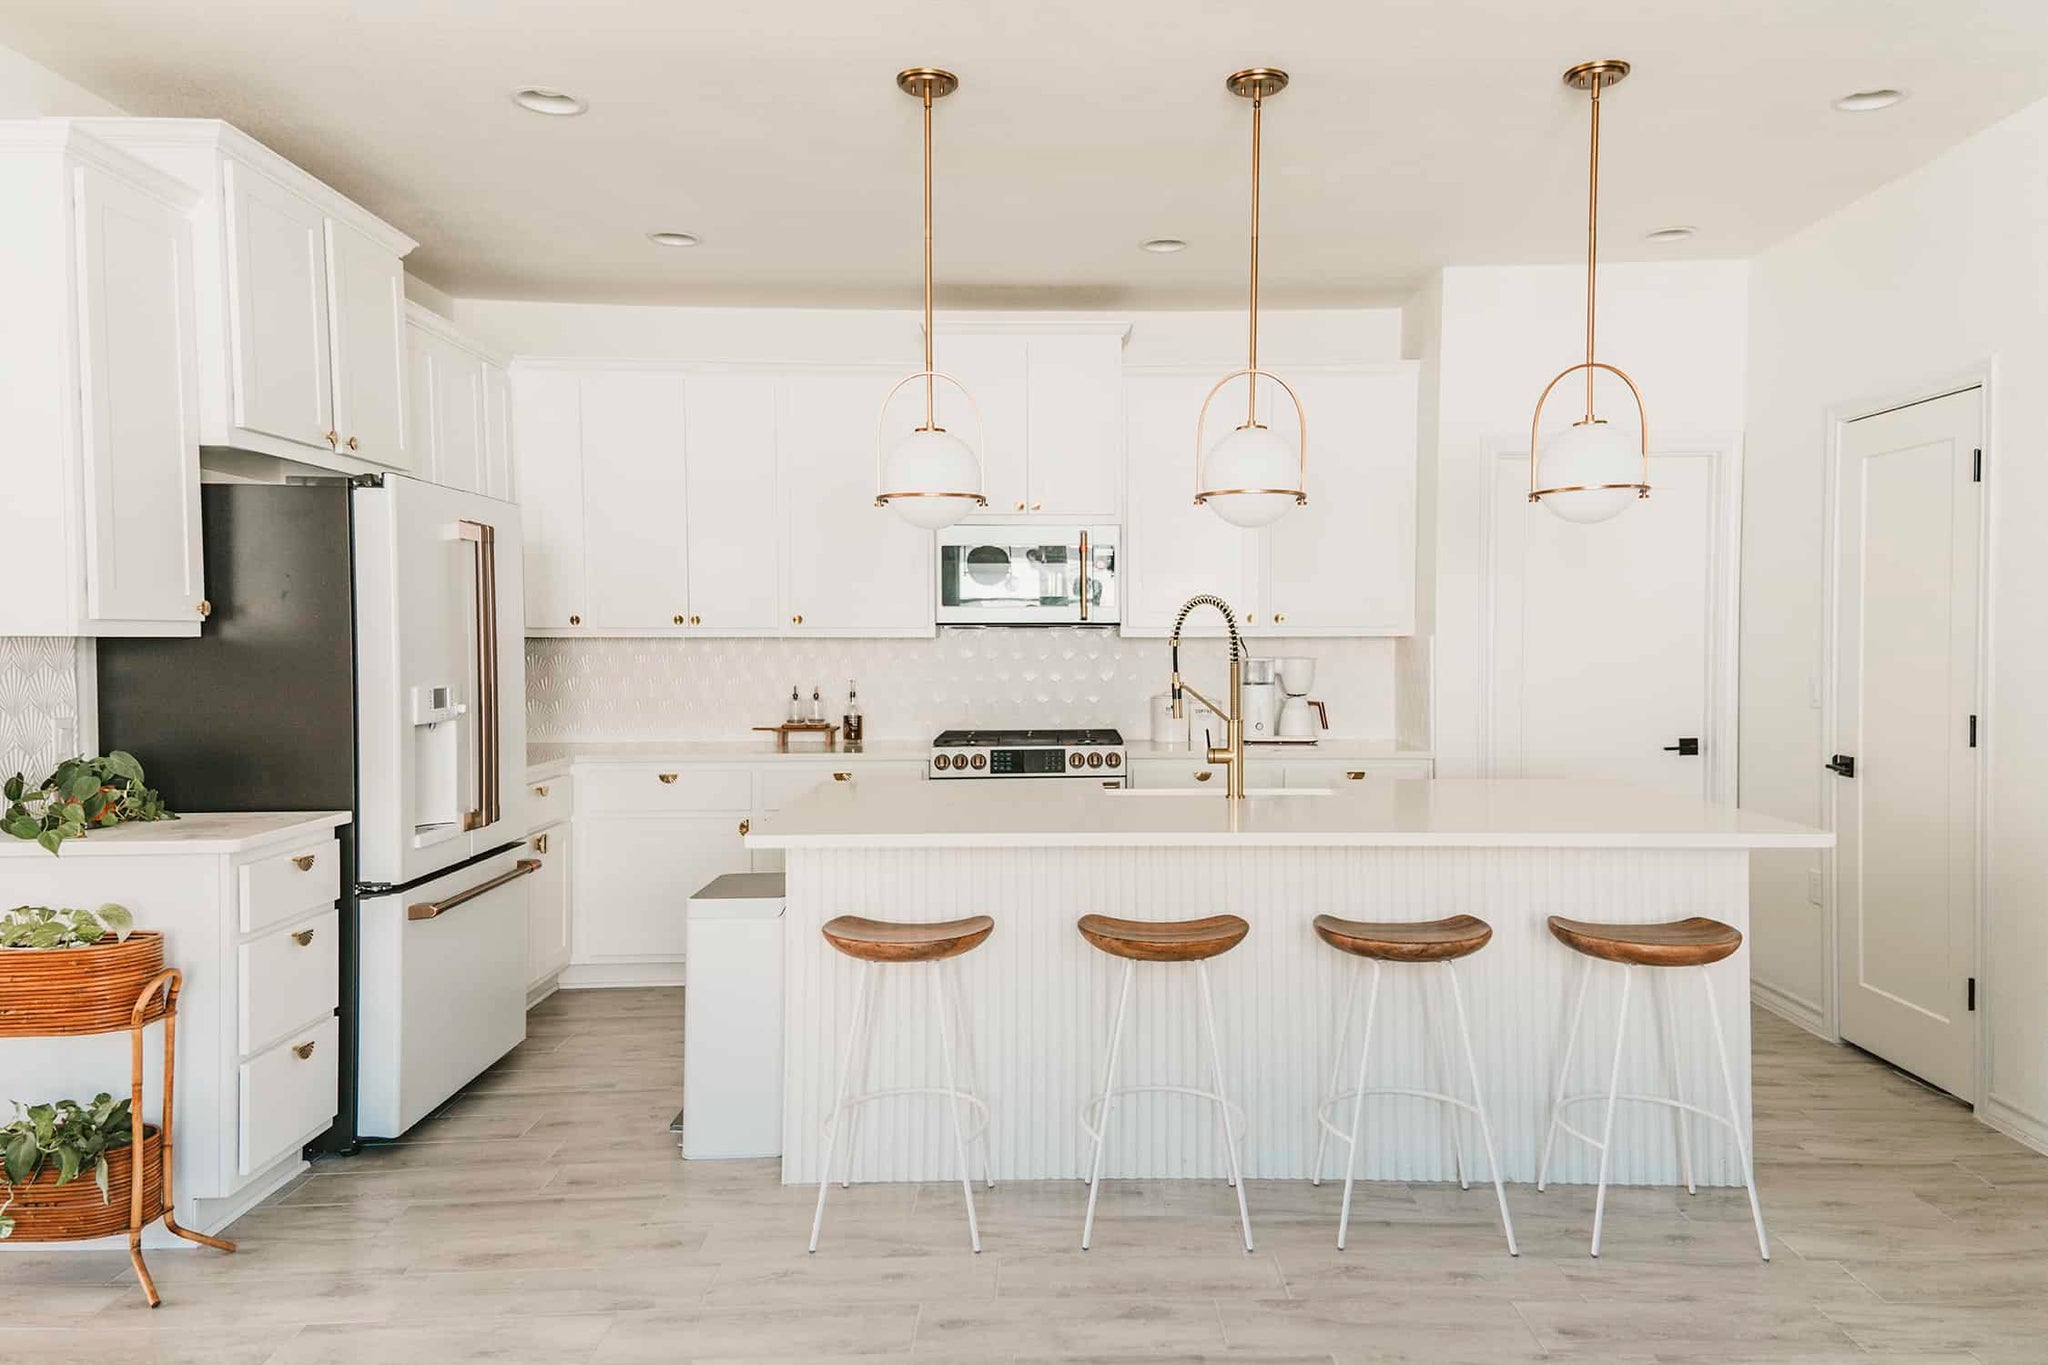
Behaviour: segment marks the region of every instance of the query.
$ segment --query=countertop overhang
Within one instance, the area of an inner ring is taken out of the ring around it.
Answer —
[[[1252,796],[1237,804],[1206,790],[1109,791],[1093,781],[1056,780],[955,783],[856,776],[853,781],[823,785],[776,814],[754,820],[746,845],[769,850],[1063,847],[1319,847],[1819,849],[1833,846],[1832,833],[1734,807],[1619,783],[1560,779],[1367,779],[1330,791]]]

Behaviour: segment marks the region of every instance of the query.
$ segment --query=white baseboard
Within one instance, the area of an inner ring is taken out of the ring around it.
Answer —
[[[684,965],[681,960],[663,962],[574,964],[564,970],[557,979],[558,986],[564,990],[680,986],[684,984]]]
[[[1975,1114],[1981,1122],[2039,1152],[2048,1153],[2048,1119],[1988,1095],[1985,1100],[1975,1108]]]
[[[1825,1030],[1824,1015],[1820,1005],[1752,978],[1751,993],[1753,1003],[1833,1044],[1839,1042]]]
[[[560,988],[560,974],[558,973],[528,988],[526,1007],[529,1011],[540,1003],[554,994]]]

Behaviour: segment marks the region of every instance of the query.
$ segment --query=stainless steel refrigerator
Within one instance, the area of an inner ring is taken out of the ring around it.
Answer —
[[[214,609],[198,639],[103,640],[97,649],[101,747],[135,752],[175,810],[347,809],[340,992],[343,1053],[336,1125],[313,1146],[334,1152],[402,1134],[524,1038],[527,862],[517,856],[525,832],[523,634],[519,516],[514,504],[392,475],[346,483],[207,485],[202,493],[207,595]]]

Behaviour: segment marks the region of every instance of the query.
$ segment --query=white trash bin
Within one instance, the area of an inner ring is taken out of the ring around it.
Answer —
[[[779,873],[727,873],[700,889],[687,903],[685,974],[684,1103],[680,1116],[682,1155],[687,1159],[765,1158],[781,1154],[784,875]]]

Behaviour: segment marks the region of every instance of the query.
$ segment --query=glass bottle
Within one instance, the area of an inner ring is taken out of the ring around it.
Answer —
[[[853,680],[849,680],[846,707],[842,720],[842,736],[844,747],[850,750],[859,750],[862,744],[863,730],[863,718]]]
[[[787,710],[787,721],[793,723],[801,721],[803,717],[803,708],[798,687],[793,684]]]
[[[810,702],[808,718],[813,722],[822,722],[824,710],[821,687],[814,684],[813,695]]]

